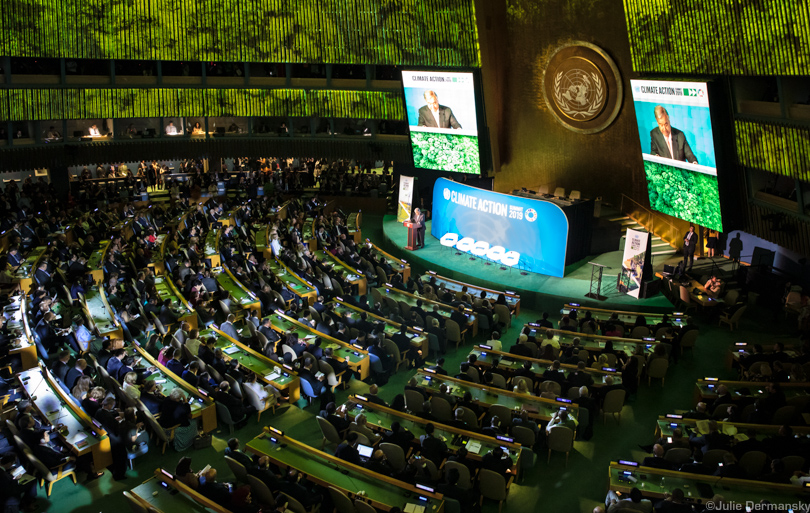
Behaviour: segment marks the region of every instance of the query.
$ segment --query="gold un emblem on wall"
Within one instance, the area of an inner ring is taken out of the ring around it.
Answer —
[[[622,85],[618,70],[610,57],[598,47],[585,42],[579,42],[563,46],[555,50],[546,65],[543,78],[543,93],[549,108],[559,122],[573,131],[586,134],[598,132],[609,126],[618,113],[622,95]]]

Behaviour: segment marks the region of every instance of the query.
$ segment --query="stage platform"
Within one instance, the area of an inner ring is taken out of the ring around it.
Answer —
[[[584,305],[621,310],[658,312],[671,310],[674,306],[660,293],[648,299],[637,299],[616,290],[616,280],[621,268],[622,251],[617,250],[586,258],[565,268],[565,278],[560,278],[532,273],[524,275],[516,268],[502,270],[498,264],[488,265],[481,259],[470,260],[471,254],[456,255],[456,251],[441,246],[439,240],[430,235],[431,230],[430,221],[427,222],[426,247],[415,251],[405,250],[407,230],[393,215],[386,215],[383,220],[386,251],[405,259],[419,270],[431,270],[445,276],[495,289],[512,290],[520,294],[522,299],[537,304],[551,296],[557,297],[562,301],[574,301]],[[609,267],[604,271],[601,294],[608,298],[604,301],[596,301],[584,296],[589,292],[591,272],[590,260]],[[653,262],[653,268],[663,267],[664,260]]]

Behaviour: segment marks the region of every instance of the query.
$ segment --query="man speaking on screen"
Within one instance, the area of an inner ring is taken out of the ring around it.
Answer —
[[[438,97],[434,91],[428,90],[423,95],[427,104],[419,109],[419,113],[418,126],[446,129],[462,129],[450,108],[439,104]]]
[[[697,164],[697,160],[692,151],[683,132],[671,126],[667,110],[662,105],[658,105],[654,108],[654,112],[658,128],[653,129],[650,133],[651,137],[651,154],[657,156]]]

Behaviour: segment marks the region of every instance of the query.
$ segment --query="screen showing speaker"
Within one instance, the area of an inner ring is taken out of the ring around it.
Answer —
[[[660,212],[719,231],[723,230],[718,186],[714,144],[707,83],[693,82],[646,80],[630,80],[651,207]]]
[[[415,167],[421,169],[474,174],[480,173],[480,161],[474,79],[473,73],[467,72],[420,71],[402,71],[402,77],[410,137]]]

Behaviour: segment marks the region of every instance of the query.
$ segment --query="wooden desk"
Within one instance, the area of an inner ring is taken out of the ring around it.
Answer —
[[[386,261],[394,271],[402,275],[404,282],[407,282],[411,275],[411,268],[407,261],[403,259],[399,259],[384,251],[379,247],[367,238],[365,240],[365,245],[376,252],[378,257]]]
[[[431,395],[439,391],[440,386],[444,384],[448,386],[448,394],[461,399],[468,390],[476,403],[480,406],[488,409],[495,404],[502,405],[513,410],[517,414],[522,408],[528,411],[531,418],[547,421],[562,407],[567,407],[570,416],[574,419],[578,419],[578,405],[513,392],[457,379],[452,377],[432,374],[424,369],[418,369],[416,377],[419,386]]]
[[[492,364],[493,359],[497,358],[499,362],[498,368],[506,370],[513,374],[518,370],[522,368],[523,364],[528,361],[532,363],[532,371],[537,379],[542,379],[543,373],[553,365],[553,361],[521,356],[490,349],[484,349],[476,344],[470,354],[475,354],[477,358],[476,363],[476,367],[490,368]],[[613,376],[614,384],[618,385],[622,383],[622,377],[621,372],[616,372],[608,371],[586,367],[586,372],[592,376],[594,380],[593,384],[588,386],[598,388],[604,386],[604,381],[607,376]],[[574,372],[577,371],[577,366],[569,364],[561,364],[560,370],[564,372],[566,379]]]
[[[265,260],[270,270],[285,286],[289,290],[303,300],[307,305],[311,305],[315,303],[318,295],[315,287],[307,280],[301,277],[278,260],[271,256]]]
[[[278,311],[270,316],[272,328],[281,334],[290,333],[297,333],[300,340],[308,344],[314,342],[318,336],[322,339],[321,349],[331,348],[333,352],[333,357],[348,364],[351,371],[359,373],[361,380],[365,380],[370,374],[370,359],[366,349],[346,343],[316,330],[310,326],[305,325]]]
[[[167,491],[163,492],[159,491],[158,496],[160,499],[153,502],[160,504],[164,507],[174,504],[191,505],[191,511],[199,511],[200,506],[207,513],[232,513],[231,510],[219,505],[183,483],[175,479],[171,473],[164,469],[159,468],[155,472],[155,479],[160,482],[166,483],[171,488],[180,491],[174,496],[176,500],[166,500],[163,495],[172,495]],[[177,513],[179,510],[169,509],[164,513]],[[186,500],[176,501],[178,496],[182,497]]]
[[[153,477],[129,491],[129,493],[146,509],[152,508],[159,513],[176,513],[180,512],[195,513],[210,513],[212,510],[221,513],[227,511],[218,506],[210,509],[185,493],[172,493],[170,489],[164,488],[160,483],[165,482]]]
[[[221,258],[218,250],[219,246],[219,237],[222,230],[210,229],[206,235],[204,243],[204,260],[209,260],[211,268],[221,267]]]
[[[183,296],[177,290],[171,278],[164,276],[155,276],[154,282],[157,293],[161,302],[167,299],[171,301],[170,309],[178,318],[178,322],[188,322],[192,329],[197,329],[198,325],[198,317],[195,311]]]
[[[638,312],[614,310],[582,306],[578,304],[565,303],[561,311],[562,316],[569,315],[571,311],[575,309],[578,313],[591,312],[592,316],[597,322],[602,323],[609,320],[613,313],[618,314],[618,319],[626,324],[634,324],[637,317],[641,315],[646,318],[648,325],[653,326],[661,322],[664,314],[655,312]],[[666,314],[673,326],[680,328],[688,323],[688,317],[682,312],[674,312],[674,311]],[[578,317],[579,321],[583,317]]]
[[[85,292],[84,301],[84,307],[88,318],[93,326],[101,337],[105,337],[123,339],[123,329],[113,314],[106,298],[106,294],[103,287],[94,286]]]
[[[344,273],[347,281],[352,285],[356,285],[358,289],[357,295],[365,295],[367,291],[367,279],[360,270],[350,266],[324,249],[313,253],[319,256],[324,264],[328,266],[336,267]],[[348,294],[352,291],[343,291]]]
[[[233,276],[229,269],[225,267],[212,268],[212,274],[221,288],[229,293],[233,301],[242,309],[256,311],[257,315],[261,316],[261,303],[253,293]]]
[[[45,425],[64,426],[58,435],[63,444],[78,456],[91,455],[95,469],[100,470],[112,464],[112,458],[110,440],[106,432],[98,423],[93,421],[70,394],[66,393],[47,369],[38,367],[21,372],[18,376],[18,380]]]
[[[749,501],[758,503],[762,500],[768,500],[775,504],[796,503],[798,493],[802,496],[800,501],[805,502],[807,497],[805,489],[794,485],[769,483],[759,481],[727,478],[644,467],[633,467],[611,462],[609,468],[609,486],[611,490],[629,493],[632,488],[638,487],[646,498],[661,499],[667,493],[676,488],[683,490],[687,502],[696,503],[698,499],[705,500],[716,494],[722,495],[726,501],[732,501],[744,504]],[[701,497],[698,486],[705,488],[708,493]],[[629,472],[636,482],[627,479],[623,472]]]
[[[716,388],[721,385],[725,385],[728,389],[733,400],[738,400],[746,398],[760,398],[767,397],[767,382],[723,381],[724,380],[712,381],[708,381],[704,379],[699,379],[694,390],[694,402],[713,402],[717,397]],[[781,389],[787,399],[801,397],[810,402],[810,382],[799,383],[792,382],[788,383],[779,383]],[[740,390],[747,389],[751,395],[744,395]],[[800,410],[803,408],[799,407],[796,409]]]
[[[415,306],[420,299],[428,315],[433,315],[432,310],[433,305],[438,306],[439,314],[446,319],[450,319],[453,312],[458,310],[451,306],[437,301],[433,301],[395,288],[386,282],[385,287],[381,287],[376,289],[380,296],[385,296],[397,302],[403,302],[410,306]],[[473,338],[478,334],[478,322],[477,315],[470,310],[465,310],[465,314],[468,320],[467,326],[458,326],[463,331],[468,330]]]
[[[757,439],[763,440],[768,437],[777,435],[782,426],[777,425],[750,424],[746,423],[717,421],[720,431],[726,434],[733,432],[740,434],[744,434],[749,430],[755,430],[757,433]],[[674,430],[678,428],[682,429],[685,438],[689,438],[689,431],[695,431],[699,434],[706,434],[696,426],[701,422],[695,419],[674,419],[663,416],[659,416],[656,428],[656,437],[671,436]],[[795,435],[810,435],[810,427],[806,426],[792,426]],[[671,426],[677,423],[677,428]]]
[[[24,294],[12,298],[12,303],[4,307],[3,314],[7,318],[6,325],[17,338],[13,340],[9,349],[9,355],[19,355],[21,359],[22,370],[37,368],[39,363],[37,349],[28,321],[27,315],[27,299]]]
[[[497,299],[500,294],[504,294],[508,307],[515,315],[519,315],[520,311],[520,296],[514,292],[494,290],[455,280],[439,275],[432,271],[428,271],[419,278],[425,284],[429,283],[431,279],[438,285],[444,285],[445,289],[460,295],[462,287],[466,287],[469,294],[475,299],[479,299],[482,291],[486,293],[486,298],[494,306]]]
[[[346,325],[350,328],[355,321],[360,320],[359,313],[366,312],[369,322],[378,323],[384,323],[384,332],[387,337],[391,338],[401,330],[401,324],[386,318],[377,316],[358,307],[348,304],[338,297],[329,304],[334,304],[334,312],[346,319]],[[423,355],[428,356],[429,340],[426,334],[420,329],[408,328],[408,336],[410,337],[412,345],[421,350]]]
[[[353,237],[355,244],[359,244],[362,240],[361,224],[362,222],[362,212],[355,213],[349,213],[346,224],[349,234],[349,236]]]
[[[510,436],[503,439],[497,439],[475,432],[457,428],[435,421],[430,421],[407,413],[403,413],[381,405],[370,403],[352,395],[345,404],[347,411],[347,415],[353,419],[357,414],[362,413],[366,416],[369,425],[374,429],[384,431],[390,429],[393,422],[399,422],[400,426],[410,431],[414,436],[413,443],[415,448],[420,447],[420,437],[426,434],[425,426],[431,422],[435,427],[434,436],[438,437],[446,444],[449,451],[454,454],[462,447],[467,448],[471,459],[480,461],[484,455],[497,447],[506,447],[513,464],[512,469],[513,476],[519,473],[521,445],[510,441]],[[481,445],[477,449],[470,447],[469,442],[475,440]]]
[[[651,353],[660,342],[652,340],[644,340],[596,335],[552,329],[542,327],[535,323],[528,323],[523,327],[529,327],[530,331],[529,336],[535,338],[539,347],[545,337],[545,332],[550,331],[552,332],[561,345],[573,345],[573,338],[579,338],[581,347],[591,352],[596,352],[600,353],[608,341],[612,341],[614,350],[623,351],[629,355],[638,354],[639,347],[643,348],[644,354]]]
[[[255,373],[259,381],[269,384],[289,397],[291,402],[300,399],[300,381],[298,376],[293,370],[275,362],[261,354],[256,352],[240,342],[232,338],[216,328],[211,327],[200,331],[200,339],[205,339],[211,336],[215,336],[217,340],[216,348],[221,349],[226,360],[236,359],[244,367]]]
[[[104,283],[104,266],[106,262],[106,252],[110,245],[110,240],[99,242],[98,247],[93,251],[88,259],[86,266],[88,270],[88,272],[93,278],[94,283]]]
[[[19,286],[24,292],[28,292],[34,280],[34,275],[40,262],[44,255],[47,247],[43,246],[33,248],[14,273],[13,275],[15,280],[18,280]]]
[[[428,493],[409,484],[368,470],[361,466],[352,464],[286,436],[281,436],[267,432],[268,428],[264,428],[266,432],[247,443],[246,450],[257,455],[266,456],[281,469],[293,468],[307,475],[308,480],[324,487],[332,486],[341,490],[352,500],[359,499],[366,501],[375,508],[387,511],[394,507],[404,508],[406,502],[416,502],[416,496],[424,496],[429,498],[429,503],[421,503],[427,512],[443,513],[443,496],[437,493]],[[367,496],[361,497],[356,494],[361,490],[365,491]],[[271,437],[278,441],[273,442]]]
[[[131,346],[126,348],[129,355],[143,358],[137,368],[157,367],[157,371],[147,376],[144,381],[156,381],[161,388],[163,395],[168,397],[174,389],[179,388],[186,394],[196,398],[190,405],[192,417],[199,420],[200,426],[204,432],[209,432],[217,428],[217,417],[215,404],[212,398],[203,390],[195,388],[153,358],[136,342]]]

